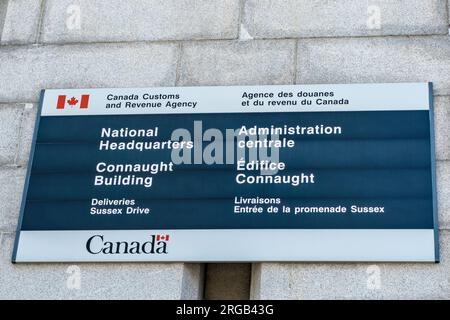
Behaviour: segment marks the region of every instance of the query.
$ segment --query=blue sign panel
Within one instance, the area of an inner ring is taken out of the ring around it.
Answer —
[[[315,85],[204,87],[117,89],[67,89],[43,91],[23,199],[13,262],[110,261],[439,261],[436,205],[432,93],[431,83],[400,83],[391,84]]]

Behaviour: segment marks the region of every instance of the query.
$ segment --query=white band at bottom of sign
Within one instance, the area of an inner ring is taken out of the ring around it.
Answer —
[[[428,229],[290,229],[211,229],[209,230],[124,230],[54,231],[21,231],[15,262],[103,262],[150,261],[177,261],[190,262],[213,261],[217,262],[252,261],[362,261],[395,262],[406,261],[435,262],[434,229]]]

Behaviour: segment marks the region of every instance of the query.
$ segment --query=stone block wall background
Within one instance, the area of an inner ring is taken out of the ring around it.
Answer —
[[[40,88],[134,87],[204,85],[244,85],[434,81],[437,158],[438,203],[440,220],[441,264],[353,264],[261,263],[252,265],[250,297],[255,299],[368,298],[450,298],[450,69],[449,4],[446,0],[107,0],[0,0],[0,298],[128,298],[195,299],[203,297],[204,266],[199,264],[58,264],[14,265],[10,263],[11,251],[18,215]],[[209,281],[217,281],[221,290],[246,290],[242,284],[225,285],[220,272],[226,272],[227,265],[214,265],[215,274],[207,277]],[[238,280],[248,267],[236,265],[228,275]],[[234,292],[227,296],[240,297],[239,293]],[[212,291],[208,296],[217,297]]]

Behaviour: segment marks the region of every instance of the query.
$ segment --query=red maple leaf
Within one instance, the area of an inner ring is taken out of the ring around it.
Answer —
[[[73,106],[77,104],[78,102],[78,100],[74,97],[73,97],[66,102],[71,106]]]

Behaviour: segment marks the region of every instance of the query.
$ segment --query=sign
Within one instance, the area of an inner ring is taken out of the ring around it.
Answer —
[[[119,89],[74,89],[46,90],[42,93],[12,262],[153,261],[413,261],[434,262],[439,260],[436,202],[432,93],[431,83],[398,83],[391,84],[294,85],[270,86],[189,87]]]

